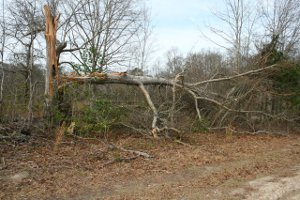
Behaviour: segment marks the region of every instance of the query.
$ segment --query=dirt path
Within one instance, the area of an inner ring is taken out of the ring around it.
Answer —
[[[250,200],[254,199],[258,200],[262,200],[266,199],[273,200],[277,199],[284,200],[299,200],[300,198],[300,166],[297,166],[297,167],[293,169],[289,169],[290,172],[296,174],[291,174],[291,176],[287,177],[281,177],[276,174],[276,175],[269,176],[254,180],[247,183],[248,187],[254,189],[254,192],[250,192],[248,195],[246,190],[243,191],[242,189],[242,193],[246,194],[247,198],[245,199]]]
[[[300,136],[234,136],[196,134],[187,136],[184,140],[193,146],[188,146],[164,140],[150,140],[125,136],[114,139],[114,143],[125,148],[145,151],[155,157],[151,159],[140,158],[126,162],[117,162],[131,156],[126,153],[107,149],[101,144],[93,142],[66,140],[58,152],[53,152],[53,142],[47,139],[44,143],[38,138],[28,143],[14,146],[7,142],[1,143],[1,157],[5,157],[7,164],[7,168],[0,170],[0,199],[114,199],[180,199],[184,200],[203,199],[276,199],[280,200],[295,199],[300,199]]]
[[[143,179],[134,180],[122,182],[110,188],[108,193],[103,191],[94,193],[89,195],[78,196],[78,199],[95,199],[99,198],[104,199],[183,199],[240,199],[255,200],[295,199],[299,199],[300,185],[300,167],[296,165],[300,163],[300,158],[294,163],[288,162],[289,165],[284,164],[286,158],[296,153],[300,157],[300,149],[298,145],[293,145],[282,149],[278,149],[262,154],[257,154],[254,156],[245,157],[241,160],[235,160],[222,163],[202,166],[191,166],[174,173],[169,172],[143,177]],[[278,160],[282,155],[282,160]],[[247,177],[251,177],[249,182]],[[252,177],[258,177],[253,179]]]

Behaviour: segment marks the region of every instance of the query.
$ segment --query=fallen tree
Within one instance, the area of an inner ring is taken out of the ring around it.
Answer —
[[[145,76],[137,76],[129,74],[126,72],[112,73],[98,72],[82,75],[75,74],[65,75],[58,75],[59,60],[59,55],[65,51],[66,44],[64,41],[61,46],[56,44],[55,36],[59,17],[52,16],[48,6],[45,6],[46,22],[46,38],[48,50],[48,68],[46,93],[49,98],[53,98],[53,90],[57,92],[66,86],[72,83],[86,83],[98,85],[109,84],[116,84],[137,86],[140,90],[152,112],[153,117],[150,131],[153,137],[157,137],[162,131],[170,131],[181,132],[175,126],[174,120],[176,105],[176,91],[184,91],[191,96],[194,102],[194,107],[199,123],[204,120],[202,109],[204,105],[199,105],[200,103],[213,104],[218,110],[214,121],[221,119],[219,125],[223,124],[229,113],[234,113],[237,115],[257,115],[269,118],[290,122],[294,122],[294,119],[289,119],[285,113],[269,113],[264,110],[254,109],[245,109],[242,107],[235,108],[235,105],[248,98],[255,88],[251,86],[252,82],[248,83],[246,88],[241,91],[238,86],[234,86],[222,94],[207,88],[214,84],[221,84],[230,81],[234,81],[243,78],[271,71],[280,66],[275,64],[252,70],[243,73],[222,77],[209,79],[191,83],[185,81],[185,70],[179,73],[170,79]],[[169,121],[161,118],[158,108],[153,102],[152,98],[145,86],[150,85],[172,88],[172,104],[169,110]],[[159,125],[157,121],[164,121],[165,123]],[[53,89],[56,82],[57,89]],[[230,125],[231,122],[226,122]]]
[[[169,114],[174,115],[173,111],[176,106],[174,100],[176,93],[176,88],[183,90],[194,99],[194,108],[196,111],[199,121],[203,120],[202,114],[199,107],[199,100],[202,100],[208,103],[212,103],[220,109],[224,109],[228,112],[240,114],[250,114],[261,115],[269,118],[281,120],[289,122],[293,122],[293,120],[288,118],[283,115],[276,115],[259,110],[245,110],[241,109],[237,110],[223,102],[223,103],[212,97],[200,87],[211,83],[231,81],[235,79],[271,70],[279,66],[277,65],[272,65],[267,67],[250,71],[240,74],[226,77],[211,79],[195,83],[185,83],[182,79],[178,79],[179,75],[172,79],[160,78],[145,76],[136,76],[128,74],[124,72],[116,73],[93,73],[88,75],[82,76],[71,75],[65,76],[60,76],[61,88],[62,88],[71,83],[85,83],[102,85],[105,84],[110,84],[133,85],[138,87],[143,95],[149,107],[152,111],[153,117],[151,128],[151,132],[154,137],[158,137],[158,134],[164,131],[170,131],[181,132],[174,126],[173,117],[170,118],[170,121],[166,123],[161,127],[158,126],[158,121],[166,121],[166,119],[160,119],[160,114],[151,97],[148,90],[144,87],[147,85],[156,85],[165,87],[169,87],[172,89],[173,97],[173,102]],[[180,73],[180,77],[184,77],[184,73]]]

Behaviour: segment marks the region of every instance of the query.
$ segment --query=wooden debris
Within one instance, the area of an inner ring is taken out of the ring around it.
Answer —
[[[58,26],[59,14],[58,16],[54,16],[52,15],[50,7],[46,4],[44,7],[44,12],[46,20],[46,24],[45,35],[47,46],[47,74],[48,83],[46,86],[48,90],[47,94],[51,98],[53,97],[54,79],[58,80],[58,66],[56,50],[56,34]]]
[[[5,160],[5,158],[3,157],[1,157],[0,170],[6,169],[7,167]]]
[[[65,131],[65,122],[64,120],[60,127],[59,126],[56,132],[56,139],[54,149],[54,151],[57,151],[58,150],[58,146],[61,144]]]

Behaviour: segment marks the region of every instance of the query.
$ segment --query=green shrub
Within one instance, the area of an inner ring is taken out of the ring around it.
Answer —
[[[88,106],[84,108],[79,116],[74,117],[74,120],[76,124],[76,129],[75,129],[79,134],[83,135],[88,134],[94,132],[107,132],[110,128],[113,125],[117,122],[121,120],[122,116],[124,116],[125,112],[123,107],[115,105],[110,101],[105,99],[100,99],[102,100],[97,100],[93,102]]]
[[[206,132],[208,131],[209,123],[206,119],[199,120],[198,117],[192,125],[192,129],[191,127],[192,132]]]

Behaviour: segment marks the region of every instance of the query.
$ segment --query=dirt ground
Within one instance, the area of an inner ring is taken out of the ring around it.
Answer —
[[[187,134],[180,142],[169,139],[149,139],[121,134],[112,137],[108,135],[106,140],[120,148],[115,148],[100,141],[94,140],[85,140],[69,136],[64,138],[61,144],[54,150],[55,139],[41,135],[27,136],[21,140],[0,139],[0,155],[2,163],[0,167],[0,199],[128,199],[179,199],[183,200],[202,199],[300,199],[300,135],[277,136],[273,135],[246,135],[202,134]],[[136,150],[144,152],[154,157],[147,158],[127,150]]]

